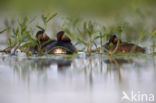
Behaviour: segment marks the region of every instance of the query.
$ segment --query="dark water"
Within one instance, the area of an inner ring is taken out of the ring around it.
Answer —
[[[154,96],[156,92],[156,84],[155,80],[156,76],[156,56],[147,55],[129,58],[123,57],[118,57],[110,58],[104,55],[95,55],[91,57],[85,57],[84,53],[81,53],[77,56],[73,57],[59,56],[37,57],[28,58],[26,57],[12,57],[2,54],[1,53],[0,60],[0,103],[122,103],[120,102],[127,103],[131,103],[126,100],[121,101],[122,96],[123,96],[122,92],[125,91],[129,96],[132,91],[139,93],[145,93],[150,94],[151,92]],[[142,101],[138,103],[143,103]]]

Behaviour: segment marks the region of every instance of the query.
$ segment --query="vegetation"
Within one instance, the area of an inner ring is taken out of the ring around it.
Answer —
[[[41,14],[40,18],[36,17],[37,16],[31,17],[26,16],[24,17],[18,18],[13,22],[17,22],[17,25],[6,25],[6,28],[0,31],[1,34],[8,30],[10,30],[11,31],[9,35],[8,42],[8,48],[0,51],[3,52],[12,54],[16,54],[16,50],[19,49],[23,52],[30,56],[33,54],[31,50],[37,45],[38,47],[37,43],[36,38],[34,38],[35,35],[38,30],[47,31],[49,30],[50,23],[51,23],[52,26],[55,21],[55,25],[60,25],[60,21],[63,17],[62,23],[59,29],[65,31],[68,36],[70,36],[71,39],[75,46],[78,47],[78,51],[86,52],[89,57],[92,53],[108,54],[111,55],[115,54],[117,49],[120,44],[118,41],[117,47],[113,51],[109,50],[105,50],[105,48],[103,48],[104,44],[109,40],[110,36],[114,34],[118,35],[119,39],[124,37],[129,42],[133,41],[136,44],[142,44],[144,48],[151,48],[153,54],[155,52],[156,34],[155,26],[151,28],[148,27],[141,30],[140,31],[142,24],[141,26],[140,23],[144,21],[147,22],[147,17],[143,17],[145,18],[139,22],[140,18],[137,18],[133,19],[133,17],[129,16],[128,15],[130,22],[124,19],[127,15],[126,13],[125,17],[121,17],[119,16],[115,17],[115,21],[111,22],[111,26],[106,26],[102,23],[92,19],[89,20],[85,18],[80,17],[82,18],[74,17],[76,18],[68,17],[58,16],[57,13],[52,14],[50,13],[44,13],[46,14]],[[146,15],[145,12],[143,15],[142,11],[133,12],[133,14],[137,16]],[[40,48],[40,50],[38,54],[43,55],[45,55],[44,54]],[[152,18],[153,22],[156,19]],[[139,28],[136,24],[139,24]],[[51,20],[54,22],[50,22]],[[10,24],[12,23],[8,23],[6,24]],[[58,29],[54,31],[58,31]],[[39,21],[42,20],[42,22]],[[132,36],[135,35],[134,37]]]

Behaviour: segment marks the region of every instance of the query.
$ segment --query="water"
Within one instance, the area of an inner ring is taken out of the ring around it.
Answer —
[[[150,55],[142,57],[123,58],[111,59],[114,63],[109,64],[109,57],[104,55],[95,55],[91,57],[86,57],[81,53],[80,55],[72,58],[68,57],[57,56],[45,57],[34,57],[30,58],[24,57],[12,57],[2,54],[1,53],[0,60],[0,103],[53,103],[51,102],[58,103],[118,103],[130,103],[126,100],[121,102],[122,92],[124,91],[129,95],[133,89],[134,92],[140,91],[142,93],[151,93],[155,95],[156,91],[156,84],[155,80],[156,76],[156,66],[155,68],[156,61],[156,57]]]

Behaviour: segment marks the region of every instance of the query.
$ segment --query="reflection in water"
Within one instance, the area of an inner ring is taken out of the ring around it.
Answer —
[[[107,64],[107,69],[112,68],[112,69],[117,71],[118,73],[118,78],[120,82],[122,79],[120,69],[123,64],[131,64],[132,62],[132,60],[130,59],[116,58],[110,58],[106,60],[103,61]]]
[[[36,102],[38,103],[46,102],[48,103],[55,102],[62,103],[60,102],[75,103],[102,103],[106,102],[113,103],[121,103],[121,98],[123,90],[127,92],[133,90],[144,92],[155,93],[156,89],[156,83],[154,82],[156,75],[156,70],[155,66],[156,58],[154,57],[124,59],[126,58],[109,58],[103,55],[97,55],[92,57],[83,59],[81,58],[51,57],[35,58],[22,58],[3,56],[0,57],[0,90],[3,92],[0,92],[0,101],[7,103],[11,102],[14,103],[32,103]]]
[[[37,66],[37,69],[43,69],[41,70],[49,68],[51,65],[55,65],[56,64],[57,65],[57,69],[60,71],[62,71],[70,67],[71,65],[72,60],[71,62],[71,60],[67,60],[61,59],[60,60],[54,59],[47,59],[43,58],[45,59],[40,59],[34,60],[31,64],[32,66],[35,65]]]
[[[118,79],[121,83],[122,79],[121,73],[120,69],[123,64],[127,64],[132,63],[132,60],[130,60],[119,58],[110,58],[104,61],[107,65],[107,69],[111,69],[110,68],[116,71],[116,72],[118,76]]]
[[[113,64],[120,65],[125,64],[132,63],[132,60],[120,58],[112,58],[105,60],[105,63],[109,64]]]

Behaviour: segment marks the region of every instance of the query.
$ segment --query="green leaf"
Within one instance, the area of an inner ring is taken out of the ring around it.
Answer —
[[[25,18],[24,16],[23,23],[21,24],[26,24],[29,19],[29,17],[27,15]]]
[[[42,27],[38,25],[36,25],[37,28],[43,31],[44,31],[46,30]]]
[[[83,34],[78,27],[77,30],[79,33],[79,34]]]
[[[49,17],[47,21],[48,22],[56,16],[57,16],[57,13],[55,13]]]
[[[95,40],[100,38],[101,39],[105,37],[105,35],[101,35],[101,34],[97,36],[96,35]]]
[[[84,41],[79,38],[77,40],[81,43],[86,46],[88,45],[87,42]]]
[[[112,50],[114,46],[113,43],[110,43],[109,45]]]
[[[96,36],[94,39],[96,40],[97,39],[101,38],[101,36]]]
[[[9,29],[9,27],[6,28],[1,31],[0,30],[0,34],[1,34]]]
[[[8,45],[11,46],[12,45],[12,41],[10,36],[8,40]]]
[[[43,24],[47,24],[46,19],[47,18],[43,15],[41,15],[42,21],[45,23]]]
[[[17,30],[13,29],[13,33],[16,37],[18,33],[19,35],[19,28],[17,28],[15,29]]]
[[[68,35],[72,37],[72,34],[69,29],[65,29],[65,31]]]
[[[21,35],[27,30],[27,26],[24,24],[22,24],[21,31]]]
[[[27,48],[31,46],[32,46],[33,42],[31,41],[29,42],[27,42],[22,45],[22,47]]]
[[[80,19],[81,18],[76,18],[73,22],[73,27],[77,26],[75,25],[79,23]]]
[[[29,41],[30,37],[29,35],[24,35],[23,38],[22,42],[23,41]]]
[[[97,48],[97,45],[95,41],[93,41],[94,46]]]
[[[33,17],[30,21],[30,25],[34,20],[35,22],[35,20],[37,16]]]
[[[83,24],[83,27],[86,32],[87,29],[87,24],[86,20]]]

